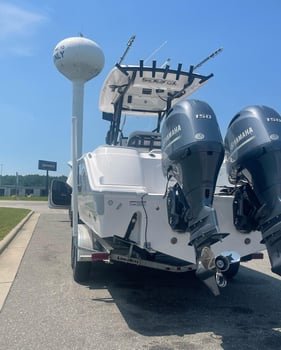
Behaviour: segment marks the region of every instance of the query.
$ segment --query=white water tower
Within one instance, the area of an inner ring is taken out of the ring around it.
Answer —
[[[82,155],[83,125],[83,111],[84,89],[84,83],[98,75],[101,71],[104,65],[104,56],[100,47],[94,42],[86,38],[79,36],[81,37],[73,37],[65,39],[58,43],[54,50],[53,57],[54,62],[58,70],[72,82],[73,88],[72,115],[72,205],[72,214],[73,237],[75,237],[75,244],[77,244],[78,227],[78,168],[77,161]]]
[[[57,69],[73,83],[72,117],[77,117],[77,158],[82,157],[83,123],[83,111],[84,89],[84,85],[85,83],[99,74],[103,68],[104,64],[104,55],[100,47],[96,43],[89,39],[80,36],[78,37],[71,37],[63,40],[57,44],[54,50],[53,57],[54,63]]]

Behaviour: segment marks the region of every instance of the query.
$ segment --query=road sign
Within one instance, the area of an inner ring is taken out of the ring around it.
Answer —
[[[57,164],[56,162],[41,160],[39,160],[38,163],[38,169],[43,170],[52,171],[56,171],[57,169]]]

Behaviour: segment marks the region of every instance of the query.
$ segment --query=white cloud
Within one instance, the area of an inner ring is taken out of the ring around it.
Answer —
[[[41,14],[27,10],[18,6],[5,3],[0,3],[0,40],[2,47],[5,46],[12,54],[19,55],[30,55],[31,51],[30,44],[30,40],[38,27],[40,25],[46,21],[48,18]]]

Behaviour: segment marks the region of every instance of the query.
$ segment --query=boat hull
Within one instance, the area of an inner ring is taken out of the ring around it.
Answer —
[[[79,173],[82,181],[79,190],[78,200],[79,216],[82,221],[101,238],[110,240],[114,246],[113,237],[119,237],[150,253],[161,253],[191,263],[196,263],[194,249],[190,244],[190,232],[174,232],[169,225],[167,211],[165,194],[166,188],[166,180],[162,172],[161,166],[162,156],[161,152],[147,152],[124,147],[102,146],[81,159],[79,165]],[[222,232],[230,233],[228,237],[212,245],[213,252],[217,255],[224,251],[234,251],[243,257],[266,248],[261,243],[261,233],[256,231],[245,234],[237,231],[233,225],[232,210],[233,196],[214,195],[214,208],[216,209],[218,222]]]

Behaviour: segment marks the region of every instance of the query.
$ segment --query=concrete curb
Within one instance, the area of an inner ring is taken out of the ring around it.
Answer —
[[[4,251],[15,237],[17,234],[28,220],[33,215],[34,211],[29,212],[26,217],[7,234],[0,242],[0,255]]]

